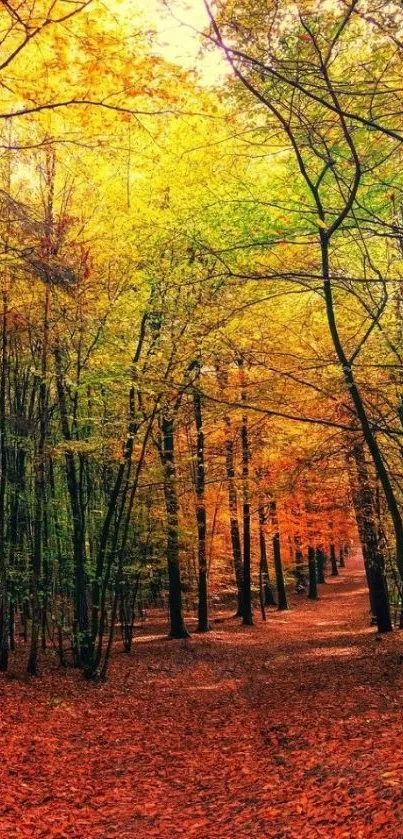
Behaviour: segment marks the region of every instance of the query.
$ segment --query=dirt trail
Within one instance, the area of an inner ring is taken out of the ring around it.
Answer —
[[[1,713],[0,838],[29,837],[97,839],[247,839],[324,839],[373,837],[403,839],[403,803],[400,790],[403,776],[402,709],[403,665],[400,660],[401,636],[398,632],[378,642],[373,629],[368,628],[368,603],[361,563],[357,559],[337,577],[320,587],[320,601],[312,603],[300,596],[289,613],[270,612],[266,623],[242,629],[234,619],[217,624],[209,636],[193,636],[190,641],[173,642],[143,632],[130,659],[116,652],[109,683],[95,686],[84,684],[76,673],[61,674],[50,665],[41,680],[28,683],[5,677],[0,682]]]

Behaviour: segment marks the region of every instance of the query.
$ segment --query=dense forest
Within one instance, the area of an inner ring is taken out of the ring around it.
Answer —
[[[153,668],[177,667],[197,655],[218,656],[228,681],[246,643],[244,673],[260,667],[251,656],[273,643],[286,663],[277,690],[289,679],[289,696],[276,694],[280,716],[287,700],[296,712],[298,686],[285,660],[287,644],[314,639],[326,617],[341,630],[346,603],[354,638],[365,638],[371,682],[381,691],[383,668],[398,666],[399,632],[403,625],[403,10],[398,0],[204,0],[157,2],[147,10],[139,0],[10,0],[0,5],[0,242],[0,667],[5,708],[13,708],[17,690],[27,706],[21,729],[28,737],[31,704],[66,677],[75,701],[97,705],[102,689],[113,714],[125,708],[125,693],[115,694],[126,678],[152,691],[134,718],[147,726],[153,707]],[[119,822],[120,816],[91,827],[90,815],[38,828],[37,815],[21,829],[10,815],[4,836],[148,837],[179,836],[200,839],[238,837],[399,837],[403,828],[396,809],[372,822],[367,814],[350,829],[328,822],[286,822],[221,821],[195,809],[184,825]],[[192,45],[192,57],[179,59],[168,43],[172,27],[180,43]],[[354,660],[343,675],[334,673],[329,662],[329,681],[356,679]],[[308,792],[293,814],[315,807]],[[208,680],[202,672],[188,673],[187,683]],[[156,731],[165,715],[155,698]],[[263,697],[256,687],[255,711]]]

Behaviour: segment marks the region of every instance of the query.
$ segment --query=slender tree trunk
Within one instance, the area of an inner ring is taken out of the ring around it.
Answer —
[[[249,489],[249,463],[250,457],[248,433],[248,422],[246,413],[242,415],[241,426],[242,463],[243,515],[243,586],[242,609],[242,619],[243,625],[253,626],[251,586],[251,519]],[[238,360],[241,376],[241,401],[246,403],[246,395],[243,366],[244,362],[242,358]]]
[[[132,379],[128,396],[128,412],[127,435],[123,447],[123,457],[109,491],[109,499],[101,531],[96,560],[95,575],[92,587],[91,636],[91,660],[87,669],[87,673],[91,678],[98,665],[97,659],[102,651],[103,625],[105,616],[102,612],[102,603],[105,599],[106,587],[111,568],[110,561],[107,561],[108,546],[113,522],[112,549],[117,546],[120,525],[122,518],[128,490],[134,444],[138,433],[138,424],[136,418],[136,397],[138,397],[137,370],[146,336],[147,314],[144,314],[141,322],[137,346],[132,361]],[[119,513],[116,515],[119,498],[121,498]],[[96,644],[98,653],[94,653]]]
[[[392,630],[392,624],[386,578],[384,568],[384,560],[380,549],[374,509],[373,498],[367,466],[365,460],[364,447],[361,441],[355,440],[352,445],[350,455],[355,464],[355,475],[353,475],[349,464],[348,468],[353,502],[362,549],[364,564],[368,585],[371,613],[376,620],[378,632],[388,632]]]
[[[113,596],[109,634],[100,675],[101,681],[106,679],[109,663],[113,642],[116,622],[119,594],[120,579],[118,577],[116,581],[115,591]]]
[[[278,599],[278,608],[280,611],[288,609],[288,605],[285,586],[281,556],[280,539],[280,535],[278,531],[273,537],[273,550],[275,570]]]
[[[315,550],[312,546],[308,546],[308,562],[309,584],[308,598],[314,600],[318,600],[316,564]]]
[[[234,448],[231,432],[231,426],[229,416],[225,416],[224,420],[226,433],[225,446],[225,459],[228,490],[229,515],[230,519],[230,531],[232,552],[235,576],[238,598],[236,617],[242,617],[243,567],[241,540],[238,516],[238,500],[235,479]]]
[[[132,646],[135,615],[136,600],[140,582],[141,572],[136,575],[134,586],[130,586],[128,582],[121,586],[120,597],[120,613],[123,647],[126,653],[130,654]]]
[[[74,619],[75,627],[75,643],[77,662],[78,666],[86,668],[92,659],[93,647],[90,629],[88,612],[85,549],[85,526],[80,501],[79,485],[75,460],[73,451],[66,448],[65,461],[66,478],[72,516],[73,557],[75,574],[75,615]],[[56,373],[56,383],[62,432],[64,440],[67,444],[72,442],[62,365],[60,347],[56,346],[54,350]]]
[[[330,550],[331,572],[331,577],[335,577],[339,575],[336,556],[336,550],[333,541],[330,545]]]
[[[396,545],[396,560],[400,575],[403,581],[403,521],[387,468],[386,467],[376,438],[371,427],[360,391],[356,383],[351,363],[345,354],[338,330],[334,309],[332,285],[329,260],[329,240],[326,230],[321,230],[320,235],[322,262],[322,268],[327,317],[331,336],[337,357],[361,427],[364,439],[370,453],[383,490],[390,515],[393,523]]]
[[[49,540],[48,523],[48,516],[46,492],[44,485],[43,500],[43,545],[44,549],[43,554],[42,592],[41,613],[41,634],[42,650],[46,650],[48,625],[48,605],[49,599],[50,573],[48,557]]]
[[[24,480],[26,457],[26,451],[24,447],[17,442],[15,460],[15,482],[11,504],[9,530],[9,567],[12,571],[15,567],[17,546],[20,527],[19,517],[20,503],[20,498],[24,484]],[[16,598],[16,589],[12,586],[10,589],[10,619],[9,623],[10,631],[10,650],[14,651],[15,647],[15,620]]]
[[[34,491],[33,547],[32,554],[32,608],[31,639],[27,670],[30,675],[38,675],[38,645],[42,614],[42,605],[40,599],[40,589],[43,558],[44,521],[46,474],[46,442],[48,418],[48,387],[47,383],[50,301],[50,289],[47,283],[45,289],[44,314],[44,324],[41,357],[41,366],[38,407],[39,419],[39,430],[35,462]]]
[[[306,578],[304,572],[304,558],[303,553],[300,546],[301,541],[301,537],[299,535],[294,538],[295,546],[295,567],[296,587],[297,591],[305,590],[306,584]]]
[[[325,582],[324,570],[325,562],[325,555],[323,551],[320,547],[316,547],[316,556],[317,578],[317,584],[324,584]]]
[[[5,672],[8,666],[9,646],[9,601],[7,557],[5,540],[6,536],[6,497],[7,463],[6,422],[6,387],[8,360],[8,307],[7,292],[3,290],[1,357],[0,386],[0,671]]]
[[[265,532],[264,528],[266,520],[264,505],[260,503],[258,512],[259,522],[259,535],[260,557],[260,570],[261,584],[263,587],[263,592],[264,596],[263,601],[265,606],[277,606],[275,599],[270,579],[270,577],[267,556]]]
[[[206,516],[205,493],[205,473],[204,440],[202,417],[202,402],[199,384],[200,376],[200,364],[196,361],[196,370],[197,376],[193,392],[193,400],[196,431],[196,501],[197,507],[196,509],[198,540],[198,632],[209,632],[208,603],[208,582],[206,548]]]
[[[9,302],[8,298],[10,281],[9,271],[6,264],[2,278],[1,348],[0,373],[0,672],[7,672],[8,665],[10,641],[10,605],[9,574],[6,540],[7,469],[6,410],[6,394],[9,360],[9,343],[8,328]],[[6,190],[11,196],[12,157],[11,159],[12,131],[11,124],[8,123],[9,152],[6,158]],[[11,230],[10,225],[10,212],[6,209],[5,216],[1,221],[6,221],[5,238],[2,247],[6,254],[8,250],[8,241]]]
[[[259,566],[259,597],[262,619],[266,623],[265,600],[264,583],[263,574],[262,557]]]
[[[114,635],[116,617],[123,577],[123,570],[131,519],[141,471],[154,421],[158,403],[156,402],[147,424],[135,470],[129,495],[128,479],[131,474],[131,469],[129,468],[117,515],[111,544],[106,561],[100,592],[100,601],[98,609],[99,619],[97,623],[97,636],[92,636],[92,649],[88,665],[84,669],[84,677],[91,680],[97,676],[103,653],[103,641],[105,632],[107,628],[107,598],[109,582],[114,564],[116,563],[115,585],[112,604],[110,631],[103,663],[100,669],[100,678],[105,678]],[[140,586],[141,574],[137,582]],[[131,460],[127,466],[131,467]],[[120,544],[119,537],[121,533]]]
[[[288,609],[287,597],[286,593],[281,555],[280,533],[279,532],[276,506],[276,502],[272,501],[270,505],[270,511],[272,523],[276,529],[273,538],[273,551],[276,582],[278,601],[278,608],[280,611]]]
[[[189,636],[183,618],[179,550],[179,527],[174,444],[174,419],[163,415],[162,423],[163,458],[164,468],[164,490],[167,515],[167,555],[169,590],[170,632],[168,637],[175,638],[184,638]]]
[[[377,624],[377,606],[375,598],[374,579],[373,581],[370,565],[368,559],[368,550],[366,542],[367,536],[365,521],[367,517],[371,518],[372,514],[368,509],[364,510],[364,501],[365,489],[369,490],[366,499],[372,506],[371,493],[369,482],[369,478],[365,462],[364,450],[362,444],[355,442],[348,451],[346,458],[350,488],[362,553],[369,598],[371,620],[370,621],[371,625]],[[364,483],[368,480],[368,484]]]

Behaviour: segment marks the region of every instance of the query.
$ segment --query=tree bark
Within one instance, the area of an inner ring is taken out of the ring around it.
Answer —
[[[193,401],[196,430],[196,510],[198,541],[198,632],[209,632],[208,605],[208,579],[206,549],[206,515],[205,492],[205,470],[204,447],[204,436],[202,418],[202,402],[199,384],[200,376],[200,364],[196,361],[196,379],[193,391]]]
[[[73,556],[75,576],[75,643],[77,662],[78,666],[84,668],[88,667],[92,657],[93,645],[90,630],[88,609],[86,569],[84,512],[81,506],[79,484],[74,453],[71,449],[66,448],[65,457],[66,478],[72,516],[72,530]],[[72,442],[62,365],[60,348],[57,344],[54,350],[56,373],[56,384],[62,432],[64,440],[68,444]]]
[[[258,512],[259,522],[259,535],[260,557],[260,571],[261,585],[264,597],[263,598],[264,606],[278,606],[275,600],[270,578],[267,556],[265,533],[264,527],[266,520],[265,512],[263,504],[260,504]]]
[[[330,550],[331,572],[331,577],[335,577],[339,575],[336,556],[336,550],[333,541],[330,545]]]
[[[174,442],[174,421],[171,417],[163,416],[161,425],[162,435],[164,474],[164,491],[167,514],[167,563],[168,567],[170,623],[169,638],[185,638],[190,636],[184,622],[182,607],[182,597],[179,552],[179,531],[178,504],[176,486],[176,476]]]
[[[390,632],[392,628],[389,600],[382,553],[380,549],[374,509],[373,498],[367,466],[365,460],[364,446],[361,440],[355,440],[350,449],[348,463],[348,471],[350,480],[353,503],[362,550],[368,587],[371,612],[380,633]],[[355,464],[355,474],[353,474],[349,462],[352,458]]]
[[[318,600],[317,581],[316,564],[315,555],[315,551],[313,547],[309,545],[308,550],[308,562],[309,584],[308,598],[314,600]]]
[[[1,357],[0,388],[0,671],[5,672],[8,666],[9,648],[9,607],[8,570],[6,547],[6,491],[7,469],[6,417],[6,389],[8,358],[8,306],[7,293],[4,289],[3,293],[2,322]]]
[[[44,324],[41,355],[41,365],[38,408],[39,417],[39,431],[36,455],[34,482],[34,509],[33,532],[32,567],[32,610],[31,639],[27,670],[30,675],[38,675],[38,644],[42,613],[40,598],[40,587],[43,557],[44,519],[46,472],[46,455],[45,450],[47,431],[48,390],[46,378],[47,377],[50,303],[50,290],[47,284],[45,290],[44,313]]]
[[[324,570],[325,562],[325,555],[321,547],[316,547],[316,555],[317,577],[317,584],[324,584],[325,582]]]
[[[320,235],[322,262],[322,269],[327,316],[330,332],[337,357],[344,376],[345,381],[352,400],[357,418],[360,424],[364,439],[372,458],[376,472],[379,478],[393,524],[396,544],[396,560],[400,575],[403,581],[403,522],[394,490],[377,441],[370,424],[359,388],[356,383],[351,363],[345,354],[338,330],[334,309],[332,286],[329,259],[329,240],[326,230],[321,230]]]
[[[249,481],[249,462],[250,458],[248,432],[248,422],[246,413],[242,415],[241,424],[242,470],[243,509],[243,586],[242,609],[242,623],[249,626],[253,626],[251,583],[251,519],[250,504]],[[244,362],[242,358],[237,361],[241,374],[241,401],[246,402],[246,396],[243,365],[244,367]]]
[[[238,516],[238,499],[235,479],[234,448],[231,433],[231,426],[229,417],[225,415],[224,419],[226,435],[225,444],[225,459],[228,490],[229,515],[230,519],[230,532],[232,552],[236,584],[237,588],[238,600],[236,615],[238,617],[242,617],[243,567],[241,540]]]
[[[270,504],[270,512],[272,523],[276,529],[273,538],[273,551],[276,582],[278,601],[278,608],[280,611],[284,610],[288,610],[288,606],[281,555],[280,533],[279,532],[276,506],[276,502],[272,501]]]

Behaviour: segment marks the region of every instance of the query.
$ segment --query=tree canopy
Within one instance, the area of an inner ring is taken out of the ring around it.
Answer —
[[[188,635],[183,611],[197,610],[199,630],[208,632],[212,605],[233,593],[243,623],[253,623],[253,602],[260,595],[262,609],[295,579],[315,599],[321,555],[335,561],[355,539],[363,550],[373,619],[381,632],[400,622],[403,567],[402,480],[402,211],[401,154],[403,131],[400,104],[403,23],[399,3],[346,2],[206,3],[199,49],[223,55],[228,70],[213,84],[196,71],[167,58],[138,3],[24,2],[2,4],[1,204],[2,296],[0,396],[0,486],[1,668],[5,671],[20,622],[29,648],[28,671],[37,673],[39,649],[53,643],[62,662],[72,659],[89,678],[105,675],[117,623],[130,650],[136,601],[169,606],[171,636]]]

